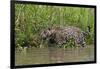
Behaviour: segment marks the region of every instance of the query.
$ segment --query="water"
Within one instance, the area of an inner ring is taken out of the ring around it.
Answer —
[[[82,48],[83,47],[78,47],[70,48],[72,47],[64,49],[62,48],[56,48],[52,47],[46,48],[28,48],[21,51],[16,50],[15,55],[15,63],[16,67],[18,65],[27,65],[42,64],[47,64],[58,63],[62,63],[67,62],[65,63],[72,62],[79,62],[90,61],[94,61],[94,46],[93,45],[89,45],[89,46]]]

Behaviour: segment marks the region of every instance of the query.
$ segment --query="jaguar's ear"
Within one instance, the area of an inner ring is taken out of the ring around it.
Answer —
[[[51,30],[51,28],[48,28],[48,30]]]

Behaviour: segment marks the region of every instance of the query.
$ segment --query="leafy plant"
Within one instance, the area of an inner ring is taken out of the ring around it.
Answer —
[[[15,43],[16,47],[21,46],[25,47],[25,43],[28,46],[39,47],[39,44],[40,46],[42,40],[40,39],[40,35],[39,35],[42,30],[48,27],[59,26],[64,26],[64,27],[69,25],[71,26],[75,26],[80,28],[84,31],[87,31],[87,26],[90,26],[91,28],[91,32],[90,30],[91,36],[90,38],[89,36],[86,42],[89,44],[92,44],[93,43],[94,33],[94,9],[92,8],[86,8],[82,7],[84,8],[74,7],[68,7],[54,6],[40,5],[24,4],[16,4],[15,7]],[[73,43],[73,41],[69,41],[69,43],[67,43],[65,47],[70,46],[74,46]]]

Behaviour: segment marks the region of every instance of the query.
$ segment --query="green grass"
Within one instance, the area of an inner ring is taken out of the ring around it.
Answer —
[[[24,4],[16,4],[15,7],[15,43],[16,47],[28,45],[30,46],[34,46],[38,47],[41,43],[41,40],[39,34],[41,33],[39,32],[46,28],[56,26],[75,26],[80,28],[84,31],[88,30],[87,29],[88,24],[91,28],[91,36],[87,39],[87,43],[90,44],[94,43],[93,42],[94,34],[94,9],[92,8],[84,8],[74,7],[70,7],[52,6],[40,5]]]

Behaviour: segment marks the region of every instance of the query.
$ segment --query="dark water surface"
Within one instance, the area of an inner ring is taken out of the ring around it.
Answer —
[[[62,63],[67,62],[65,63],[70,62],[79,62],[90,61],[94,61],[94,46],[93,45],[89,45],[89,46],[82,48],[83,47],[69,48],[64,49],[62,48],[56,48],[52,47],[46,48],[29,48],[25,49],[22,51],[20,51],[16,50],[15,55],[15,63],[16,67],[18,65],[25,65],[40,64],[45,64],[58,63]]]

